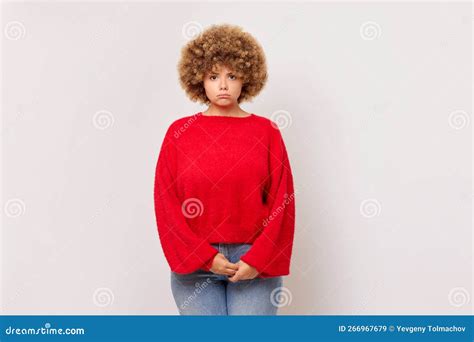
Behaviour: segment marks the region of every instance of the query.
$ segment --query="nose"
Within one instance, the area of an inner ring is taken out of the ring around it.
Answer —
[[[221,77],[220,79],[220,83],[219,85],[221,90],[227,90],[227,82],[225,78],[226,77]]]

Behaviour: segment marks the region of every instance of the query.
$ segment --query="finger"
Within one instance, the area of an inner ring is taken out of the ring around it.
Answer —
[[[222,274],[230,276],[234,276],[236,272],[235,270],[229,269],[224,269],[222,272]]]
[[[233,283],[234,283],[238,281],[238,279],[235,274],[233,277],[228,278],[228,280]]]
[[[238,271],[239,270],[237,270],[230,268],[226,268],[225,270],[233,275]]]
[[[237,271],[230,268],[224,267],[224,266],[219,268],[219,273],[222,274],[229,275],[233,276]]]
[[[239,276],[239,280],[247,280],[252,279],[252,275],[248,272],[242,272]]]
[[[234,263],[229,262],[228,261],[225,265],[226,268],[230,268],[236,270],[238,270],[239,269],[239,265]]]

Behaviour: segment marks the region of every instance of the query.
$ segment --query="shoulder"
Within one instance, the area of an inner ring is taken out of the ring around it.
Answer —
[[[166,131],[166,136],[174,136],[180,132],[181,132],[189,127],[194,121],[198,119],[198,114],[200,113],[195,113],[195,114],[184,116],[173,120],[169,125]]]
[[[279,136],[281,135],[280,128],[277,122],[270,118],[261,115],[253,114],[255,119],[256,124],[262,127],[262,129],[266,130],[269,134]]]
[[[171,128],[171,127],[175,128],[181,126],[185,126],[190,124],[199,118],[198,117],[199,112],[191,115],[189,115],[178,118],[171,122],[172,123],[168,126]]]

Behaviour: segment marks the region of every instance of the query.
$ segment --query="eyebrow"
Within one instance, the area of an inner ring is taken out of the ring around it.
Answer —
[[[215,72],[211,72],[213,71],[209,72],[209,74],[213,75],[217,75],[219,73]],[[227,74],[229,75],[230,74],[235,74],[235,72],[228,72]]]

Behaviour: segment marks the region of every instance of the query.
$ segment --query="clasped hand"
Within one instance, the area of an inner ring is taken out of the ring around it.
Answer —
[[[234,283],[240,280],[244,280],[256,278],[259,273],[256,269],[248,264],[241,260],[236,263],[231,263],[222,253],[218,253],[214,258],[210,271],[216,274],[228,275],[228,280]]]

